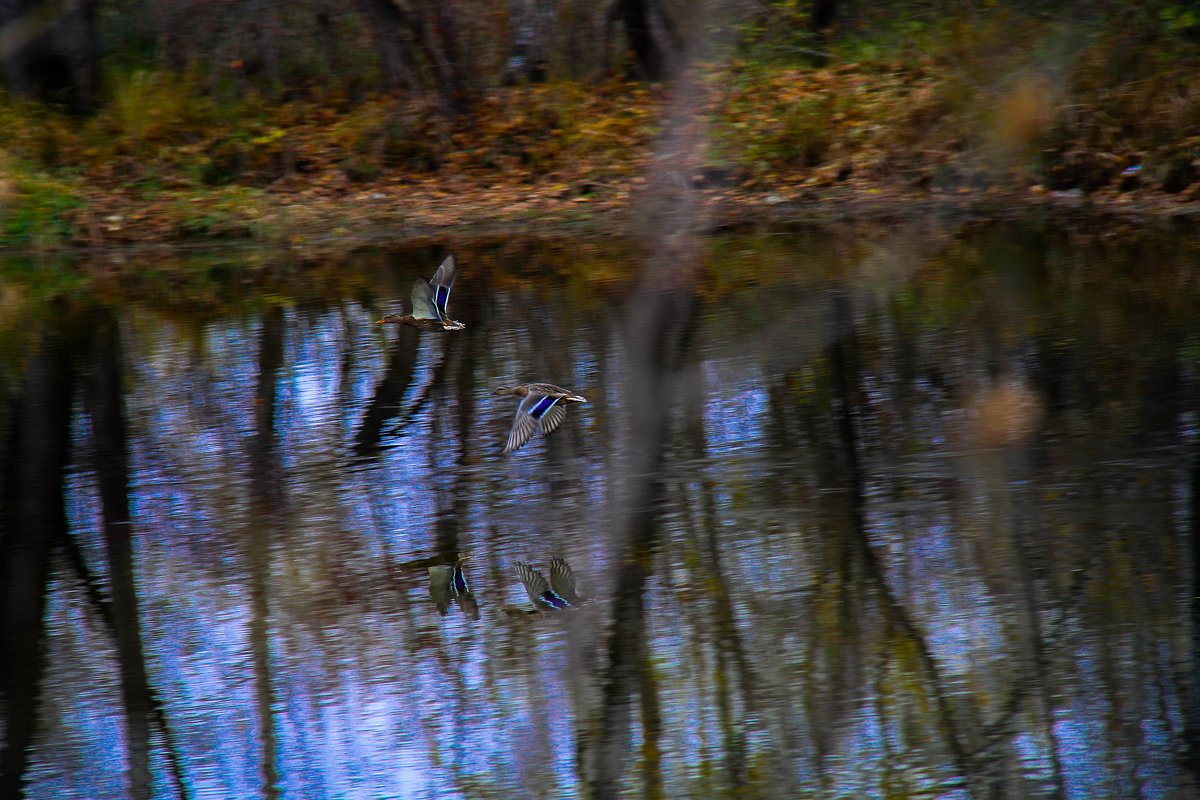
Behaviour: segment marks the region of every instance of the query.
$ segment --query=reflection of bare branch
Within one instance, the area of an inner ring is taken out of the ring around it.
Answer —
[[[1033,679],[1032,683],[1033,693],[1040,707],[1043,734],[1049,744],[1048,751],[1054,782],[1054,798],[1066,798],[1066,788],[1057,739],[1054,729],[1052,689],[1049,676],[1049,668],[1040,616],[1037,586],[1033,576],[1029,548],[1017,522],[1012,533],[1021,588],[1018,593],[1026,626],[1027,646],[1032,650],[1032,657],[1028,659]],[[1006,518],[1013,519],[1011,514]]]
[[[968,791],[976,784],[974,770],[963,743],[954,711],[951,707],[938,665],[925,638],[889,585],[882,565],[866,535],[864,480],[858,454],[857,435],[852,414],[854,397],[859,396],[856,340],[850,303],[844,292],[838,291],[834,297],[834,337],[830,350],[830,360],[837,406],[836,416],[843,455],[843,465],[848,492],[848,512],[850,516],[851,555],[862,566],[868,579],[881,595],[881,606],[890,627],[898,629],[915,648],[929,687],[933,694],[945,741]]]
[[[414,376],[417,360],[417,331],[400,325],[399,335],[392,349],[392,354],[385,375],[376,387],[375,394],[367,405],[355,439],[355,452],[360,455],[373,454],[378,450],[384,424],[397,413],[402,399]]]
[[[64,535],[57,542],[68,566],[82,584],[90,606],[97,614],[111,637],[117,639],[117,625],[110,603],[104,596],[99,578],[92,573],[74,536]],[[188,800],[187,784],[184,780],[181,755],[172,730],[167,720],[164,706],[158,692],[149,684],[148,679],[146,685],[140,689],[149,699],[151,717],[162,739],[175,791],[182,800]]]
[[[359,430],[355,437],[355,452],[360,456],[373,454],[379,449],[385,423],[400,413],[400,419],[386,431],[388,436],[395,436],[411,423],[429,402],[433,388],[442,384],[448,365],[448,353],[446,348],[441,348],[429,380],[422,386],[414,399],[401,411],[403,396],[414,376],[417,363],[417,331],[401,326],[401,335],[396,347],[392,362],[384,378],[377,387],[375,395],[368,404]]]
[[[718,671],[716,685],[718,693],[717,704],[724,736],[727,777],[731,791],[744,790],[747,771],[747,758],[745,728],[748,719],[735,719],[732,697],[734,681],[726,675],[728,662],[732,659],[746,716],[756,719],[759,710],[758,687],[761,682],[751,666],[737,623],[731,592],[722,565],[719,543],[720,525],[714,491],[714,481],[707,475],[700,475],[697,480],[699,494],[698,515],[691,514],[692,504],[685,503],[682,512],[689,528],[693,530],[700,557],[702,573],[697,584],[708,587],[712,603],[713,623],[703,625],[714,632]],[[691,415],[687,430],[687,458],[699,464],[709,463],[701,408]],[[683,495],[682,487],[676,494]]]

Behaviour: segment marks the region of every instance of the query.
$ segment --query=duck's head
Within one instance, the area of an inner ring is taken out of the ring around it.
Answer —
[[[395,314],[389,314],[378,320],[376,324],[391,323],[402,323],[405,315]]]

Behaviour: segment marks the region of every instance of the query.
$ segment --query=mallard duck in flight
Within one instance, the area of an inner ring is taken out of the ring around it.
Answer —
[[[415,280],[411,296],[413,309],[411,314],[388,314],[376,323],[387,323],[405,324],[424,330],[448,331],[465,329],[465,324],[451,319],[447,312],[447,304],[450,291],[456,276],[456,257],[452,254],[445,258],[428,283],[419,277]]]
[[[544,437],[548,436],[560,426],[566,416],[565,406],[572,403],[585,403],[587,399],[563,388],[549,383],[530,383],[496,389],[491,395],[516,395],[524,398],[519,405],[510,434],[503,452],[509,454],[524,445],[539,427]]]

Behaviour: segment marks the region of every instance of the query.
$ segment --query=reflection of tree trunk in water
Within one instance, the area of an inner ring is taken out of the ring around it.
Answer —
[[[647,633],[643,624],[641,631],[641,641],[637,647],[640,651],[637,688],[640,700],[640,715],[642,726],[643,752],[642,765],[643,799],[648,800],[660,800],[665,797],[662,781],[660,742],[662,731],[661,707],[658,698],[657,680],[653,669]]]
[[[709,587],[715,619],[712,629],[717,653],[718,674],[716,681],[720,722],[723,731],[728,790],[734,793],[745,791],[747,774],[746,729],[747,721],[744,716],[735,719],[733,698],[734,682],[729,672],[730,661],[735,669],[745,713],[752,717],[758,717],[758,701],[755,690],[758,683],[746,654],[738,628],[730,590],[722,568],[718,536],[720,528],[712,480],[703,471],[697,481],[700,494],[698,544],[702,569],[700,585]],[[703,415],[703,397],[700,407],[691,409],[686,432],[686,456],[693,464],[703,465],[708,464],[708,458]]]
[[[459,551],[460,521],[467,518],[472,488],[469,481],[470,444],[473,440],[472,433],[475,427],[476,393],[474,378],[474,342],[459,340],[448,344],[453,347],[464,345],[462,358],[456,366],[455,401],[450,405],[456,410],[452,437],[442,437],[440,444],[431,449],[444,454],[456,450],[455,467],[449,474],[437,464],[432,465],[432,472],[439,490],[443,488],[440,479],[449,478],[449,485],[444,492],[438,491],[436,526],[437,552],[450,557],[456,557]],[[435,390],[443,388],[439,383]]]
[[[280,796],[277,756],[277,740],[273,709],[275,703],[270,666],[270,620],[269,587],[273,534],[282,524],[283,502],[279,473],[281,468],[277,447],[276,408],[278,376],[283,360],[283,318],[281,309],[274,309],[265,315],[261,332],[257,382],[254,398],[255,430],[249,453],[251,507],[250,528],[247,535],[251,613],[249,637],[256,692],[256,710],[262,750],[260,763],[263,797],[269,800]]]
[[[142,644],[132,548],[132,531],[128,494],[129,480],[128,451],[122,393],[122,364],[119,331],[115,317],[109,311],[97,312],[101,322],[95,326],[88,353],[89,363],[84,386],[85,407],[91,418],[95,445],[95,459],[103,514],[104,534],[110,572],[112,616],[127,727],[130,791],[132,798],[145,798],[151,795],[150,750],[150,726],[153,709]]]
[[[850,516],[850,557],[862,565],[867,579],[881,595],[883,612],[890,627],[899,630],[915,647],[930,689],[933,694],[945,741],[970,797],[974,793],[976,780],[967,754],[935,660],[923,636],[889,586],[882,566],[866,536],[864,479],[858,456],[857,436],[853,418],[853,398],[859,395],[856,339],[850,299],[839,289],[833,299],[834,337],[830,349],[830,363],[838,409],[837,423],[844,459],[845,479],[848,490],[848,512]]]
[[[461,538],[463,520],[468,520],[473,489],[470,466],[473,459],[471,444],[474,440],[472,433],[476,426],[476,411],[475,360],[478,337],[463,336],[449,343],[450,348],[462,348],[463,354],[456,364],[455,402],[451,405],[456,409],[454,433],[451,440],[436,448],[432,448],[444,453],[456,448],[455,468],[447,472],[437,464],[433,465],[431,474],[435,476],[437,517],[435,521],[436,551],[449,564],[458,559],[462,549]],[[463,595],[455,595],[455,604],[469,619],[479,619],[479,611],[475,594],[469,592]],[[456,696],[461,703],[468,697],[467,687],[463,684]],[[443,493],[441,480],[449,478],[448,489]],[[443,387],[439,381],[432,390]],[[448,356],[442,363],[451,361]],[[455,676],[461,681],[462,674]],[[468,580],[468,588],[473,584]]]
[[[1184,755],[1186,768],[1192,773],[1192,786],[1200,786],[1200,455],[1193,459],[1190,471],[1190,501],[1191,593],[1190,611],[1192,655],[1189,686],[1187,698],[1184,737],[1186,748]]]
[[[1066,798],[1065,783],[1057,738],[1054,731],[1054,710],[1053,693],[1049,684],[1050,670],[1044,644],[1044,639],[1039,612],[1040,606],[1037,587],[1031,564],[1031,553],[1020,525],[1010,512],[1007,516],[1015,527],[1011,533],[1015,551],[1021,590],[1019,603],[1025,622],[1026,647],[1029,651],[1026,661],[1034,677],[1034,695],[1038,704],[1038,716],[1041,721],[1053,773],[1054,798]]]
[[[581,761],[594,799],[619,797],[624,759],[628,752],[631,732],[633,692],[654,690],[650,660],[643,597],[657,535],[655,508],[661,494],[661,468],[670,401],[670,387],[693,315],[693,297],[689,287],[672,291],[642,292],[632,311],[629,337],[631,378],[626,386],[630,410],[630,451],[624,463],[629,482],[624,511],[616,526],[619,561],[613,597],[613,620],[607,646],[608,663],[602,690],[602,707],[591,725],[591,735],[579,741]],[[657,699],[642,698],[645,790],[648,797],[661,796],[660,749],[658,740]]]
[[[701,241],[697,231],[707,224],[708,210],[687,176],[693,175],[708,147],[707,128],[699,110],[706,106],[705,89],[689,72],[680,74],[639,212],[643,232],[653,244],[625,323],[629,370],[622,386],[629,411],[627,451],[619,466],[625,470],[620,510],[614,514],[613,543],[618,558],[611,605],[612,621],[609,632],[599,711],[588,720],[589,731],[578,738],[579,760],[592,800],[620,797],[623,766],[631,738],[632,695],[635,691],[654,692],[644,594],[658,535],[656,508],[663,495],[662,466],[667,428],[679,368],[695,319],[694,287],[701,262]],[[647,797],[661,796],[661,752],[657,697],[642,697],[644,791]],[[709,2],[700,2],[693,18],[698,30],[706,30]],[[697,37],[698,47],[707,43],[706,37]]]
[[[92,573],[76,540],[70,536],[65,536],[61,541],[62,550],[68,569],[74,573],[83,585],[89,606],[97,612],[113,639],[117,640],[117,624],[114,612],[101,587],[101,580]],[[174,783],[175,796],[185,800],[189,797],[186,784],[183,778],[182,759],[172,731],[168,726],[165,711],[160,698],[148,682],[138,690],[148,699],[151,718],[163,740],[170,772]],[[142,668],[142,675],[146,678],[146,670]]]
[[[63,473],[69,453],[72,379],[69,355],[62,342],[50,341],[28,362],[18,396],[10,405],[8,442],[5,448],[0,508],[0,571],[0,625],[0,678],[3,690],[4,748],[0,758],[0,799],[21,797],[36,721],[38,691],[45,666],[45,610],[51,546],[66,535],[67,527],[63,498]]]
[[[418,330],[401,325],[399,337],[394,344],[386,373],[377,386],[374,395],[368,404],[355,438],[354,451],[359,455],[369,455],[375,453],[378,449],[384,426],[388,421],[399,413],[400,404],[414,376],[417,358]]]

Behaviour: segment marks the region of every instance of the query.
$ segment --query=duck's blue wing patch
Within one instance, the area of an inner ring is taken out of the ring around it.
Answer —
[[[547,395],[541,397],[531,394],[527,401],[533,400],[531,407],[527,409],[527,413],[535,419],[540,421],[559,401],[559,397]]]
[[[436,286],[434,289],[434,304],[436,308],[442,316],[446,316],[446,308],[449,296],[450,288],[446,286]]]
[[[452,583],[452,588],[455,595],[462,595],[468,593],[469,589],[463,572],[461,563],[456,563],[453,568]]]
[[[456,276],[456,257],[452,254],[447,256],[434,274],[430,282],[433,293],[433,303],[439,316],[448,319],[447,306],[450,291]]]
[[[569,607],[569,603],[552,590],[548,589],[539,594],[540,600],[553,608],[558,609]]]

